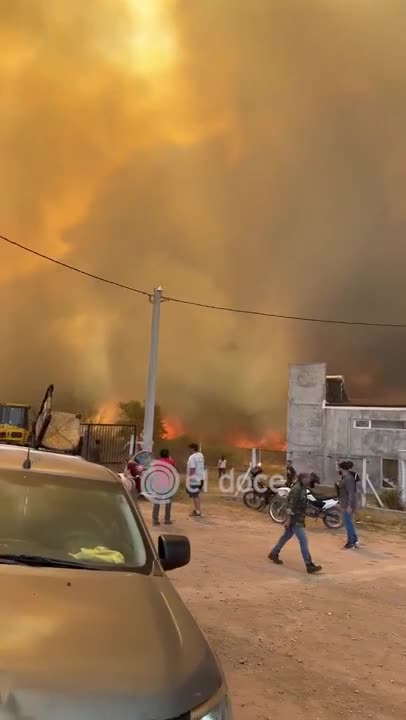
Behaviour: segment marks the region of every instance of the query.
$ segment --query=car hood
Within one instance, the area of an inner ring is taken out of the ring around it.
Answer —
[[[166,576],[148,576],[131,573],[78,571],[2,566],[0,581],[0,706],[9,702],[10,717],[28,720],[120,720],[168,720],[179,716],[204,702],[219,689],[222,681],[221,671],[203,635]]]

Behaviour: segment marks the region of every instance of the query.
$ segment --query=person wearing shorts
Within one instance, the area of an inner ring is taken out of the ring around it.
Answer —
[[[191,514],[192,517],[201,517],[201,506],[200,495],[204,484],[205,468],[203,455],[199,450],[199,446],[193,442],[189,447],[191,453],[188,460],[187,465],[186,487],[190,498],[192,499],[194,508]]]

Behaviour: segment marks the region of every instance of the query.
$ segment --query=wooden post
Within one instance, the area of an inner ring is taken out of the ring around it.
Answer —
[[[362,466],[362,501],[361,503],[363,508],[365,508],[367,504],[367,459],[363,457]]]

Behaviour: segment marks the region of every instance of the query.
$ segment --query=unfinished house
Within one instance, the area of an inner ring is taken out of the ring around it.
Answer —
[[[313,471],[319,474],[324,484],[332,484],[337,480],[336,464],[339,459],[352,459],[360,475],[364,466],[375,487],[379,489],[399,486],[403,490],[406,480],[406,406],[369,405],[352,403],[347,393],[343,376],[328,376],[326,364],[313,364],[289,365],[287,448],[289,456],[298,470]]]

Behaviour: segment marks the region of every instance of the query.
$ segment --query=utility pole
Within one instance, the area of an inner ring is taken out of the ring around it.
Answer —
[[[162,300],[163,288],[157,287],[150,299],[152,306],[152,313],[150,345],[149,363],[144,415],[143,450],[152,452],[153,442],[155,403],[158,353],[160,307]]]

